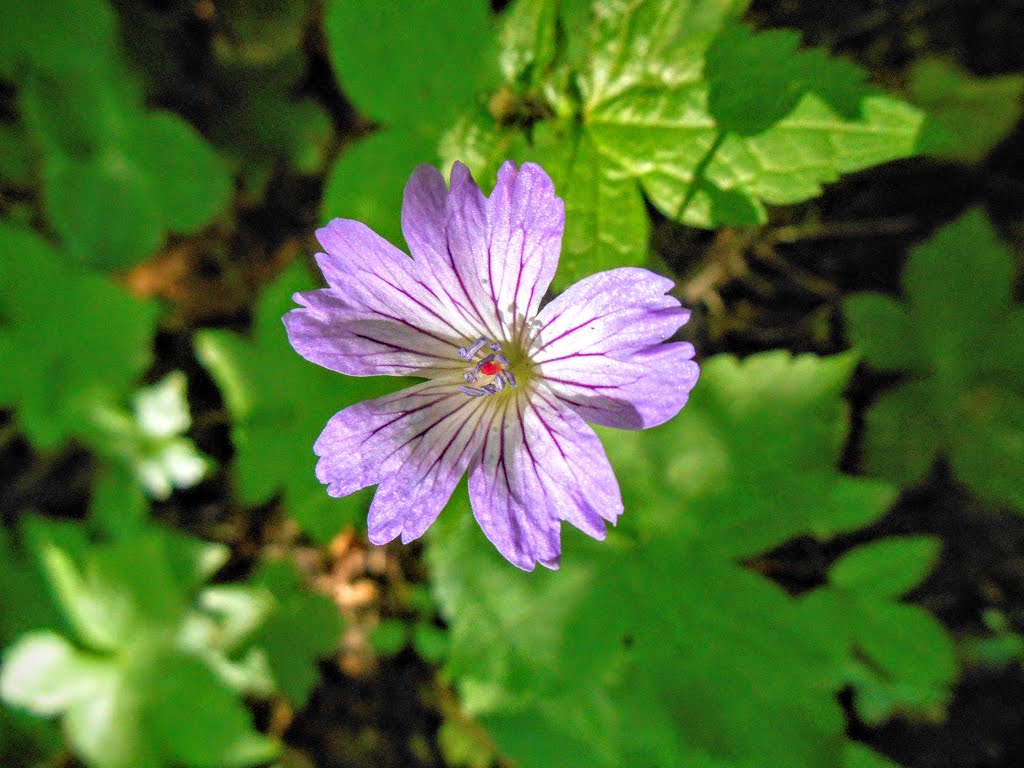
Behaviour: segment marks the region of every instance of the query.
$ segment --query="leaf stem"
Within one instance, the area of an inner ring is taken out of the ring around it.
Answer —
[[[692,181],[680,206],[674,219],[682,223],[683,216],[696,194],[700,183],[710,163],[726,138],[726,132],[719,130],[714,140],[694,170]]]

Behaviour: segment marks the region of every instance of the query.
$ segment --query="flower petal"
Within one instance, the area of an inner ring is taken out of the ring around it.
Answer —
[[[354,376],[405,375],[431,377],[463,368],[465,364],[459,357],[455,344],[424,335],[419,329],[351,307],[332,288],[295,294],[294,300],[304,306],[286,313],[284,320],[290,342],[294,349],[307,359],[330,370]]]
[[[642,268],[624,267],[594,274],[573,285],[545,306],[537,316],[535,326],[539,329],[533,340],[531,357],[537,364],[557,360],[581,353],[612,353],[633,352],[661,342],[668,338],[689,319],[689,312],[683,309],[677,299],[666,294],[674,285],[673,281]]]
[[[564,204],[555,194],[552,182],[540,166],[528,162],[520,168],[508,161],[500,168],[494,190],[489,198],[484,197],[465,164],[455,163],[451,172],[451,187],[444,202],[443,216],[439,216],[443,181],[438,172],[428,166],[417,169],[406,188],[403,210],[403,232],[415,258],[432,277],[432,288],[438,293],[443,291],[461,316],[482,326],[482,335],[507,342],[516,336],[535,313],[557,267],[564,224]]]
[[[469,492],[474,514],[486,536],[509,561],[525,570],[532,570],[538,562],[550,568],[557,568],[560,560],[560,520],[566,520],[595,539],[604,539],[607,521],[614,522],[624,509],[618,485],[598,437],[572,410],[558,407],[550,398],[535,390],[530,399],[518,398],[506,401],[504,409],[485,418],[486,432],[481,452],[470,468]]]
[[[458,392],[454,382],[437,380],[416,385],[403,391],[351,406],[333,416],[314,445],[314,450],[320,458],[316,468],[317,478],[328,486],[327,492],[336,498],[370,485],[380,484],[370,511],[369,530],[371,541],[382,544],[401,534],[406,541],[421,535],[440,512],[467,466],[480,441],[478,424],[483,405],[479,399],[469,398]]]
[[[675,416],[684,406],[699,375],[699,366],[693,361],[694,349],[687,341],[657,345],[631,355],[625,360],[603,355],[574,357],[543,366],[543,386],[562,403],[571,408],[588,422],[624,429],[638,430],[654,427]]]
[[[673,286],[672,281],[640,268],[621,268],[592,275],[566,290],[539,313],[536,323],[538,328],[530,349],[537,374],[551,392],[588,421],[617,428],[638,429],[656,426],[675,415],[683,407],[699,373],[692,345],[685,343],[661,344],[690,317],[675,298],[664,294]]]

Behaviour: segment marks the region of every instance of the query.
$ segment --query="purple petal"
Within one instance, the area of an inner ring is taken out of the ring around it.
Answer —
[[[571,287],[544,308],[537,317],[540,328],[533,341],[531,355],[539,375],[551,393],[590,422],[626,429],[641,429],[655,426],[674,416],[683,407],[699,373],[692,345],[685,343],[661,344],[690,317],[675,298],[664,294],[674,284],[669,280],[640,268],[623,268],[595,274]]]
[[[508,408],[485,417],[486,434],[481,452],[470,468],[469,491],[474,514],[486,536],[511,563],[525,570],[532,570],[538,562],[549,568],[557,568],[560,560],[560,520],[566,520],[595,539],[604,539],[607,521],[614,522],[624,509],[618,485],[599,439],[578,415],[537,391],[528,403],[521,398],[508,403]]]
[[[544,307],[537,317],[536,323],[540,329],[533,342],[531,357],[537,363],[556,360],[584,352],[612,353],[633,352],[664,341],[688,320],[689,314],[674,297],[664,294],[674,286],[673,281],[642,268],[624,267],[594,274],[573,285]]]
[[[285,314],[284,321],[290,342],[294,349],[307,359],[330,370],[356,376],[383,375],[406,375],[431,377],[463,368],[465,364],[459,359],[456,347],[449,342],[425,336],[422,331],[409,325],[354,309],[346,304],[332,288],[295,294],[294,300],[304,307]]]
[[[416,368],[427,369],[422,375],[457,364],[457,346],[480,331],[450,309],[450,304],[427,285],[428,279],[414,261],[360,223],[337,218],[316,233],[326,252],[316,258],[329,284],[328,289],[296,294],[295,300],[303,306],[287,314],[285,320],[291,342],[299,353],[319,365],[350,375],[417,374]]]
[[[588,422],[624,429],[646,429],[663,423],[677,414],[685,404],[699,374],[699,366],[693,361],[694,347],[685,342],[656,345],[631,355],[625,361],[602,355],[575,357],[544,365],[541,370],[545,387],[561,402],[575,411]]]
[[[438,172],[427,165],[416,170],[407,186],[403,208],[403,232],[417,262],[432,276],[432,287],[437,293],[444,292],[459,315],[482,326],[482,335],[498,340],[509,341],[535,313],[556,269],[564,226],[564,206],[545,171],[535,164],[527,163],[520,168],[507,161],[500,169],[492,196],[485,198],[466,167],[458,162],[452,167],[451,188],[442,202],[443,180]]]
[[[483,410],[480,401],[460,395],[450,381],[423,383],[397,393],[348,407],[331,418],[313,449],[321,457],[316,469],[318,479],[327,485],[331,496],[344,496],[368,485],[379,484],[369,515],[369,535],[372,543],[385,543],[400,535],[406,543],[423,534],[445,505],[473,455],[478,452],[481,438],[478,423]]]

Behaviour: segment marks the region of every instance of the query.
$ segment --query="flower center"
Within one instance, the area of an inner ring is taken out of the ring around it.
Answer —
[[[507,386],[514,387],[518,384],[510,366],[510,361],[503,355],[501,345],[481,337],[468,347],[458,349],[460,357],[470,363],[479,355],[483,355],[472,368],[467,368],[463,375],[468,384],[459,386],[461,393],[474,397],[489,396],[501,391]]]

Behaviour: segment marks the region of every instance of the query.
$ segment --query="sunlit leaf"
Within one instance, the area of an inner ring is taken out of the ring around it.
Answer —
[[[436,594],[451,627],[447,669],[458,684],[464,706],[490,730],[502,751],[524,764],[547,761],[560,765],[833,766],[842,762],[844,722],[834,696],[843,685],[846,662],[830,635],[831,629],[768,580],[739,566],[738,560],[760,554],[799,534],[826,537],[876,520],[895,496],[892,486],[845,476],[835,469],[850,424],[841,396],[855,361],[849,356],[824,359],[770,353],[741,362],[724,356],[704,362],[701,379],[682,415],[662,427],[642,433],[601,432],[622,487],[627,514],[600,544],[566,529],[562,570],[524,574],[508,566],[486,541],[469,514],[465,496],[436,523],[429,550]]]

